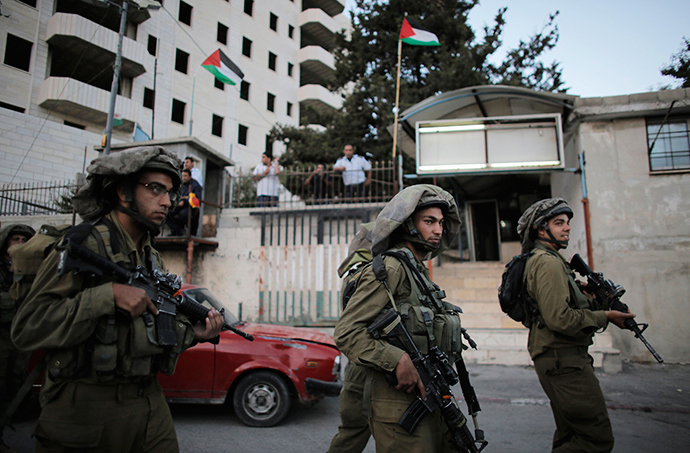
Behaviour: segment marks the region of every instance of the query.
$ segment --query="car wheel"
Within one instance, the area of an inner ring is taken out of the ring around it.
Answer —
[[[276,374],[268,372],[255,372],[244,377],[235,390],[233,397],[233,405],[236,414],[245,425],[256,427],[268,427],[276,425],[287,415],[291,403],[288,388],[284,381]]]

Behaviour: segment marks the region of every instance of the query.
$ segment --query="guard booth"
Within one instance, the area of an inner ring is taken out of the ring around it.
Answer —
[[[535,201],[552,196],[552,175],[566,171],[568,167],[576,166],[576,162],[566,163],[563,125],[572,111],[575,97],[561,94],[535,92],[524,88],[501,86],[477,86],[458,90],[429,98],[404,111],[399,122],[398,133],[403,151],[416,157],[416,172],[418,176],[432,177],[455,192],[463,223],[455,252],[459,259],[469,261],[507,261],[520,250],[517,222],[522,212]]]

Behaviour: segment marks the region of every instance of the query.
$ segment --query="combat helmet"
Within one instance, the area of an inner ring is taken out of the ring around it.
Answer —
[[[460,227],[461,222],[456,204],[453,196],[438,186],[426,184],[420,184],[411,186],[398,193],[383,209],[376,219],[374,226],[368,236],[372,246],[372,252],[374,256],[388,249],[394,240],[407,240],[413,243],[426,253],[426,259],[432,258],[449,248]],[[444,215],[444,231],[439,245],[428,243],[414,227],[412,219],[415,212],[421,209],[435,206],[441,208]]]
[[[13,224],[3,227],[0,231],[0,252],[6,252],[5,245],[7,238],[14,234],[21,234],[25,236],[27,240],[35,235],[35,230],[30,226],[23,224]]]
[[[544,227],[550,239],[544,239],[545,241],[550,242],[560,248],[566,248],[569,241],[558,240],[555,238],[548,227],[548,221],[557,216],[562,214],[566,214],[570,220],[573,216],[573,212],[566,200],[559,198],[549,198],[537,202],[530,206],[522,215],[518,221],[518,225],[517,230],[522,242],[522,252],[524,253],[532,249],[539,229]]]
[[[86,184],[79,189],[73,199],[73,205],[78,214],[85,220],[91,220],[106,214],[114,209],[121,211],[130,216],[143,225],[154,236],[158,234],[159,227],[139,214],[133,196],[140,172],[151,171],[166,173],[172,178],[173,185],[172,192],[178,194],[182,183],[180,172],[182,161],[173,153],[160,146],[140,146],[103,156],[93,160],[87,169],[88,174]],[[124,183],[125,200],[129,202],[131,208],[126,208],[118,203],[117,192],[118,183]],[[176,204],[176,199],[171,199],[171,210]]]

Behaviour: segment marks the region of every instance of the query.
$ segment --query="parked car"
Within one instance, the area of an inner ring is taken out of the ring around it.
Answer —
[[[219,344],[203,343],[196,345],[180,355],[175,372],[172,376],[158,375],[166,397],[170,403],[196,403],[219,404],[232,402],[236,414],[243,423],[249,426],[266,427],[279,423],[287,414],[294,400],[307,405],[312,404],[325,396],[337,396],[339,392],[340,356],[332,337],[314,329],[244,322],[240,321],[206,288],[190,285],[183,285],[182,290],[185,295],[210,308],[222,309],[227,323],[255,337],[252,342],[229,331],[221,332]]]

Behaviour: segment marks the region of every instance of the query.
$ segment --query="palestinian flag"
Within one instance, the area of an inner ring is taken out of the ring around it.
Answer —
[[[189,198],[189,205],[193,208],[199,208],[200,206],[200,201],[197,197],[195,193],[191,192],[190,191]]]
[[[244,75],[242,71],[219,49],[208,57],[201,65],[210,72],[220,81],[227,84],[235,85],[243,79]]]
[[[404,19],[399,38],[403,42],[410,45],[427,46],[439,46],[440,44],[437,36],[434,34],[406,18]]]

